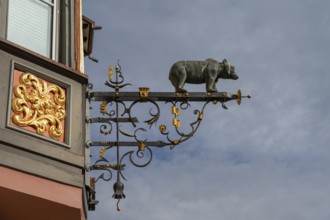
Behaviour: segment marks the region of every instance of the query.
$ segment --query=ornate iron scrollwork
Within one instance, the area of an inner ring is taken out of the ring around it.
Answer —
[[[240,91],[236,94],[221,92],[206,93],[198,92],[190,93],[150,92],[148,88],[143,87],[136,92],[122,92],[119,90],[131,84],[124,82],[124,77],[121,71],[121,67],[118,63],[113,74],[113,68],[109,66],[109,78],[105,84],[115,91],[113,92],[92,92],[87,95],[89,101],[100,102],[100,112],[103,117],[89,118],[88,123],[100,123],[100,133],[109,137],[109,141],[91,141],[88,147],[102,147],[99,151],[99,157],[88,169],[103,171],[96,179],[96,181],[101,180],[109,181],[115,176],[116,180],[113,186],[114,191],[113,198],[118,199],[117,206],[117,210],[120,210],[119,205],[119,201],[125,198],[124,189],[124,185],[120,179],[126,179],[122,172],[126,166],[124,160],[137,167],[144,167],[150,164],[153,158],[152,147],[162,148],[168,146],[172,149],[179,144],[188,140],[196,133],[204,117],[204,110],[209,103],[215,103],[220,102],[223,108],[227,109],[224,103],[231,100],[236,100],[240,104],[242,98],[251,96],[242,96]],[[160,102],[170,106],[170,111],[172,115],[172,126],[164,124],[159,125],[157,131],[160,137],[158,140],[150,141],[146,138],[141,137],[140,133],[147,133],[159,121],[161,113]],[[194,117],[193,121],[188,124],[188,132],[182,130],[182,126],[183,122],[179,119],[182,113],[191,108],[190,102],[204,102],[201,108],[192,110]],[[137,117],[133,116],[134,109],[139,104],[147,104],[151,105],[148,118],[141,123],[147,126],[141,126]],[[131,133],[130,133],[120,126],[123,124],[130,125]],[[106,154],[112,155],[109,158]],[[121,138],[126,140],[121,142]],[[114,171],[117,175],[112,175]]]

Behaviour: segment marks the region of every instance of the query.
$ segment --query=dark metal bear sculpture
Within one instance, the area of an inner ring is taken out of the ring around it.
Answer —
[[[199,84],[206,83],[206,92],[217,92],[216,85],[219,78],[226,79],[231,79],[235,80],[240,78],[236,75],[234,65],[230,64],[225,58],[223,62],[219,62],[213,59],[208,59],[204,61],[179,61],[174,64],[171,68],[169,75],[169,79],[175,88],[176,92],[183,93],[187,92],[183,87],[186,83],[195,84]]]

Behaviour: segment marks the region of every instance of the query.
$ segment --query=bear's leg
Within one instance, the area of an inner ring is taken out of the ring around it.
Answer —
[[[177,76],[178,76],[177,78],[178,82],[177,80],[177,85],[175,86],[176,92],[180,93],[184,93],[188,91],[183,88],[187,77],[186,71],[184,67],[180,67],[182,68],[177,69]]]
[[[216,87],[216,83],[215,81],[212,88],[214,92],[215,91],[216,93],[217,89]]]
[[[217,92],[216,85],[216,76],[213,76],[216,74],[211,73],[207,75],[206,80],[206,91],[209,92]]]

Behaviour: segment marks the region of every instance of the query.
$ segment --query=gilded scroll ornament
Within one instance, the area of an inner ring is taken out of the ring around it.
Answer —
[[[12,101],[12,110],[14,114],[12,116],[12,122],[16,125],[22,127],[32,127],[39,134],[44,135],[46,131],[52,139],[58,140],[62,138],[64,134],[64,129],[62,123],[66,116],[65,104],[66,100],[65,90],[56,85],[48,83],[39,79],[34,75],[30,73],[22,73],[19,78],[19,83],[14,86],[14,97]]]
[[[113,68],[111,64],[108,69],[108,77],[109,81],[111,81],[113,77]]]
[[[103,101],[102,103],[101,101],[100,108],[100,113],[105,114],[107,113],[106,107],[107,105],[107,101]]]
[[[177,127],[175,128],[180,128],[181,124],[180,120],[179,120],[175,118],[173,118],[172,121],[173,126]]]
[[[101,149],[99,153],[99,157],[103,160],[107,160],[104,158],[104,154],[107,149],[104,147],[102,148]]]
[[[177,107],[173,105],[172,108],[172,114],[176,116],[179,116],[180,115],[180,111],[178,107],[177,109]]]

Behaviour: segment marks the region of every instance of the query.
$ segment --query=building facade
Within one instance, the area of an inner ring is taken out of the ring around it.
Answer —
[[[81,0],[0,0],[0,152],[0,220],[28,219],[39,220],[87,219],[87,212],[91,205],[92,190],[89,186],[89,179],[85,179],[85,145],[86,133],[85,122],[86,110],[85,96],[88,79],[84,72],[84,58],[86,51],[90,51],[90,32],[84,33],[83,26],[93,25],[84,22],[81,12]]]

